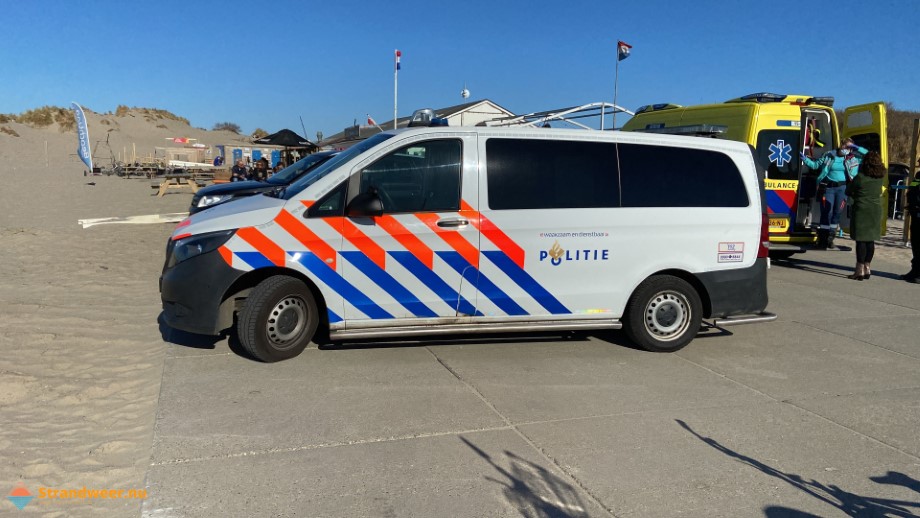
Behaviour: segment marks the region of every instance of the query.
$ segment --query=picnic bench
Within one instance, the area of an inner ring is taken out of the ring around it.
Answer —
[[[190,189],[192,193],[196,193],[201,186],[193,179],[191,174],[186,173],[182,174],[166,174],[160,182],[152,184],[151,187],[158,190],[157,196],[160,197],[164,196],[169,189]]]

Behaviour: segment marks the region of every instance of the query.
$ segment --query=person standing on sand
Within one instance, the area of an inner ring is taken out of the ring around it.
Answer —
[[[853,200],[852,217],[850,223],[850,233],[852,238],[856,243],[856,252],[857,260],[854,274],[847,277],[856,280],[866,280],[870,278],[871,274],[870,264],[874,254],[874,241],[881,238],[881,219],[882,215],[881,198],[886,169],[878,152],[870,150],[865,156],[860,168],[860,174],[847,184],[846,193]]]

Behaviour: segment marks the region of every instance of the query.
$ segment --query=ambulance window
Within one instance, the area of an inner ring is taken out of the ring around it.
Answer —
[[[768,179],[787,180],[798,180],[798,172],[800,160],[799,156],[801,145],[800,141],[801,136],[799,130],[764,130],[759,133],[756,146],[757,160],[765,168]]]
[[[361,171],[360,193],[366,192],[372,188],[376,189],[383,203],[385,213],[407,213],[457,211],[460,207],[462,146],[460,140],[446,139],[418,142],[401,148],[385,156]]]
[[[630,144],[618,144],[621,177],[622,207],[749,207],[749,200],[743,180],[735,164],[727,155],[715,151],[677,147]]]
[[[850,137],[854,142],[857,145],[864,148],[878,152],[881,148],[880,141],[881,143],[880,137],[878,133],[869,133],[865,134],[857,134]]]
[[[310,207],[307,212],[306,217],[312,218],[331,217],[344,216],[344,210],[347,182],[343,182],[331,192],[324,196]]]
[[[611,143],[534,139],[504,139],[492,138],[486,142],[487,168],[488,206],[494,210],[578,208],[618,207],[619,201],[615,145]]]

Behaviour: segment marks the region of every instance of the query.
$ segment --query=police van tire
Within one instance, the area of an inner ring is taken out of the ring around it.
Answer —
[[[292,277],[277,275],[264,280],[254,288],[248,297],[237,321],[237,331],[242,347],[255,358],[268,363],[293,358],[300,354],[308,345],[316,332],[320,318],[316,302],[309,288],[301,281]]]
[[[673,352],[682,348],[692,341],[700,329],[702,317],[702,305],[700,297],[694,287],[682,279],[669,275],[662,275],[649,278],[637,287],[626,307],[626,334],[637,345],[646,350],[656,352]]]

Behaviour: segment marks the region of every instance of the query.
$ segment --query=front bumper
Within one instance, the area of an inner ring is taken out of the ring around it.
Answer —
[[[160,288],[164,322],[173,328],[197,334],[216,335],[222,331],[221,304],[229,289],[244,273],[229,266],[216,250],[192,258],[177,264],[171,268],[164,270],[160,278]]]

